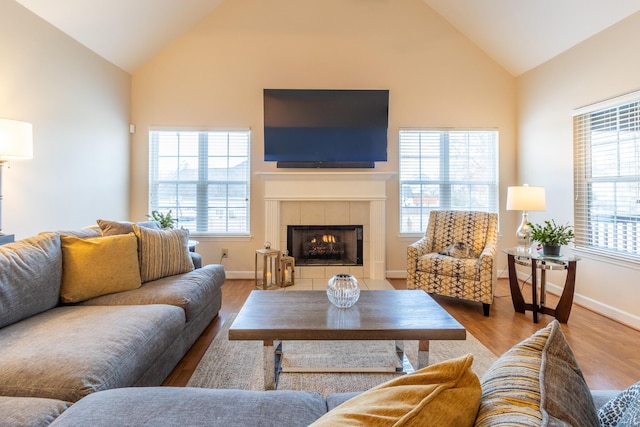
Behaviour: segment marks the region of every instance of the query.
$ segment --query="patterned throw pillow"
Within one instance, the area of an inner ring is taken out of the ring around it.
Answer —
[[[189,231],[186,229],[153,229],[132,225],[134,233],[138,239],[138,249],[141,279],[143,283],[165,277],[185,273],[194,270],[188,248]]]
[[[623,427],[640,426],[640,382],[634,384],[601,407],[598,412],[598,416],[602,427]]]
[[[558,426],[563,425],[587,427],[600,427],[597,414],[590,391],[574,356],[562,332],[559,321],[554,320],[549,325],[522,342],[514,346],[497,360],[484,375],[481,381],[483,391],[479,410],[475,425],[484,427],[521,425],[532,426]]]

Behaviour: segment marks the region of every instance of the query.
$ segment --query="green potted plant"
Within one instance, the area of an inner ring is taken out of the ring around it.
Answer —
[[[543,225],[528,223],[531,228],[532,234],[532,239],[538,242],[542,246],[543,254],[550,256],[560,256],[560,247],[569,243],[574,237],[573,227],[569,225],[557,225],[554,220],[546,220]]]
[[[172,211],[170,210],[165,214],[158,211],[154,210],[147,217],[155,221],[159,222],[162,228],[174,228],[175,224],[178,221],[172,215]]]

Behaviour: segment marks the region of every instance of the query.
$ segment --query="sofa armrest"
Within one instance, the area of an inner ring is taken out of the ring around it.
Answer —
[[[195,252],[190,252],[191,259],[193,263],[195,269],[198,269],[202,267],[202,256],[199,254]]]

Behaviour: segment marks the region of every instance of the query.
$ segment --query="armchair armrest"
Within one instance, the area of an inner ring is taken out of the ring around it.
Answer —
[[[428,243],[426,237],[424,237],[419,240],[415,242],[407,247],[407,266],[408,274],[412,274],[417,270],[417,266],[418,258],[423,255],[430,252]]]
[[[482,258],[487,258],[494,259],[496,255],[497,251],[497,245],[489,245],[484,248],[479,257],[480,260],[484,259]]]

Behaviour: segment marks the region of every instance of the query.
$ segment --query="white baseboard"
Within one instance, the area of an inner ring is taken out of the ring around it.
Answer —
[[[405,270],[389,270],[384,274],[386,274],[386,278],[397,279],[406,279],[407,275],[407,271]]]
[[[253,271],[231,271],[225,270],[225,274],[227,279],[245,279],[243,280],[255,279],[255,272]]]

